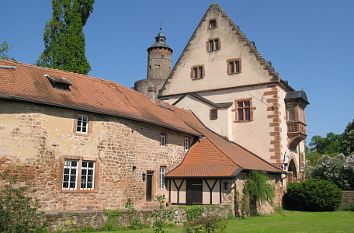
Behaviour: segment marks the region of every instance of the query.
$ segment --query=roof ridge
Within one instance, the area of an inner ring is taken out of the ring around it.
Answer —
[[[244,33],[241,30],[238,25],[235,24],[232,20],[220,6],[216,3],[212,3],[208,8],[199,22],[197,26],[192,34],[178,59],[175,64],[169,75],[162,86],[159,92],[158,96],[163,96],[162,93],[166,88],[165,88],[168,84],[169,83],[169,79],[171,79],[184,54],[187,50],[195,36],[197,30],[205,20],[206,17],[211,8],[214,8],[220,11],[222,15],[223,18],[224,16],[229,23],[231,27],[235,30],[237,35],[239,35],[240,39],[246,42],[244,45],[248,46],[250,50],[248,51],[251,53],[255,56],[256,60],[259,61],[259,65],[264,69],[267,70],[269,75],[274,77],[275,81],[280,81],[281,79],[279,73],[275,71],[275,68],[271,66],[267,60],[261,55],[255,47],[248,39]]]

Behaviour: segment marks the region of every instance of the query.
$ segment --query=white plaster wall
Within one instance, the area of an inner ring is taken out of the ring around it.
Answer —
[[[186,96],[180,101],[175,105],[178,107],[183,108],[187,110],[191,110],[206,126],[215,132],[219,134],[228,138],[229,138],[228,119],[228,109],[218,109],[218,118],[215,120],[210,120],[210,110],[215,108],[192,96]]]
[[[279,118],[281,122],[280,123],[281,133],[280,131],[281,141],[281,158],[282,160],[285,152],[289,153],[288,144],[288,140],[287,131],[288,133],[287,124],[287,118],[285,101],[284,100],[286,95],[286,91],[278,86],[277,88],[278,92],[279,102],[280,107],[279,108]]]
[[[243,45],[244,42],[239,42],[240,38],[232,28],[227,19],[221,16],[218,11],[211,11],[196,32],[194,39],[190,40],[190,45],[181,58],[168,84],[162,95],[167,95],[205,90],[245,85],[268,82],[271,80],[271,76],[261,66],[248,47]],[[234,75],[227,75],[227,59],[241,58],[241,73]],[[204,65],[205,71],[205,77],[200,80],[192,80],[190,77],[191,67],[196,65]],[[206,44],[209,38],[220,38],[221,49],[213,52],[207,52],[206,48]],[[212,30],[208,29],[209,20],[214,18],[217,20],[218,27]]]
[[[263,93],[270,90],[266,85],[253,87],[246,87],[216,91],[204,92],[200,93],[201,96],[214,102],[233,102],[237,99],[252,98],[252,106],[256,108],[253,113],[254,121],[242,123],[234,122],[236,118],[236,112],[231,110],[235,108],[235,102],[228,110],[229,117],[228,120],[229,131],[231,131],[230,138],[235,142],[246,148],[261,157],[270,162],[270,156],[269,149],[271,148],[270,139],[271,141],[269,124],[272,120],[267,118],[267,108],[269,105],[266,101],[267,97],[263,97]]]
[[[186,204],[186,182],[185,179],[180,189],[179,194],[179,203],[182,204]],[[175,186],[173,181],[171,179],[171,203],[177,203],[177,190],[176,186]],[[175,180],[176,184],[179,185],[181,184],[182,180]]]

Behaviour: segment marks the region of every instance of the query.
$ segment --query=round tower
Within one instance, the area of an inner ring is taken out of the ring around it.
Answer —
[[[138,91],[146,95],[151,99],[155,99],[157,96],[160,89],[164,83],[170,73],[171,69],[172,55],[173,50],[166,44],[166,38],[162,32],[162,27],[159,32],[155,38],[155,43],[150,46],[147,50],[148,54],[147,71],[147,79],[137,81],[134,85],[134,90]]]

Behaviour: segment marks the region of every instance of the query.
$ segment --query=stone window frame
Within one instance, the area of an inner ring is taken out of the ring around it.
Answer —
[[[166,190],[166,183],[165,176],[167,172],[167,166],[165,165],[161,165],[159,168],[159,189],[162,190]],[[163,173],[162,171],[163,168]]]
[[[190,78],[193,80],[197,80],[204,79],[205,75],[205,70],[204,65],[196,65],[191,67]],[[197,69],[197,76],[195,76],[195,69]]]
[[[165,132],[161,132],[160,135],[160,147],[166,147],[167,141],[167,134]]]
[[[184,151],[187,152],[189,150],[190,146],[190,141],[189,137],[185,137],[184,140]]]
[[[76,135],[83,136],[88,136],[92,131],[92,123],[93,125],[92,117],[91,115],[87,113],[77,112],[74,115],[73,133]],[[77,131],[78,124],[78,120],[79,116],[86,116],[87,118],[86,132],[83,132]]]
[[[242,65],[241,58],[232,58],[234,59],[229,59],[226,61],[227,65],[227,74],[230,75],[236,75],[241,73],[242,71]],[[231,71],[231,66],[232,62],[235,66],[235,71],[233,74]],[[237,68],[236,62],[240,63],[239,64],[238,66],[239,68],[237,72],[236,66]]]
[[[217,120],[218,116],[218,109],[216,108],[212,108],[214,109],[210,109],[210,117],[209,115],[210,119],[211,120]]]
[[[220,50],[221,48],[221,43],[220,38],[216,37],[214,38],[209,38],[207,42],[206,43],[206,48],[207,52],[215,52]]]
[[[254,119],[254,112],[256,109],[257,108],[252,105],[252,98],[244,98],[242,99],[238,99],[234,100],[234,102],[235,108],[231,110],[234,112],[235,112],[235,123],[245,123],[252,122]],[[242,120],[239,119],[239,109],[244,109],[242,110],[249,109],[250,113],[250,118],[245,120],[246,113],[244,110],[243,113],[244,119]],[[249,107],[238,107],[238,102],[247,102],[245,101],[249,101]]]
[[[218,24],[216,18],[213,18],[209,20],[208,29],[213,29],[217,28]]]
[[[100,164],[98,159],[93,157],[87,156],[63,156],[65,157],[61,157],[60,162],[59,177],[59,191],[65,193],[96,193],[98,189],[99,183],[99,170]],[[76,184],[75,189],[69,189],[63,188],[65,159],[66,160],[74,160],[78,161],[77,165],[76,180]],[[83,160],[84,161],[92,161],[94,162],[93,183],[93,189],[81,188],[82,164]]]

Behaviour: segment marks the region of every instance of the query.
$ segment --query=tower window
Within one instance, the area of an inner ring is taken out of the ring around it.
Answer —
[[[210,20],[209,21],[209,29],[213,29],[217,27],[217,23],[216,19],[212,19]]]
[[[200,65],[196,66],[193,66],[191,69],[191,79],[194,80],[203,79],[205,75],[204,71],[204,67]]]
[[[230,75],[237,74],[241,73],[241,63],[240,59],[231,59],[233,60],[228,60],[227,63],[227,73]]]
[[[216,39],[209,39],[207,43],[207,51],[209,52],[216,51],[220,49],[220,41],[217,37]]]

